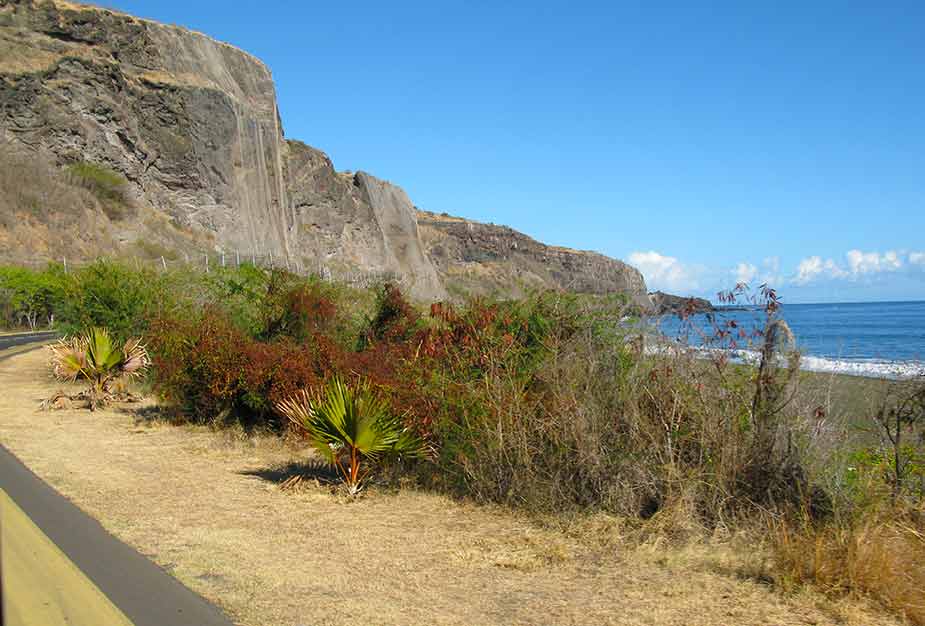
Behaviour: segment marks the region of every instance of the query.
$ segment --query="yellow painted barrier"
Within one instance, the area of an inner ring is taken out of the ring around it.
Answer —
[[[3,613],[7,626],[46,626],[55,625],[88,626],[132,626],[132,622],[100,591],[34,523],[4,491],[0,488],[0,566],[2,570],[2,589]]]

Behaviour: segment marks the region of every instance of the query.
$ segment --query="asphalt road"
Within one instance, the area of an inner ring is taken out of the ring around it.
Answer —
[[[42,331],[44,332],[26,333],[20,333],[9,335],[0,335],[0,354],[4,350],[10,348],[37,342],[41,342],[50,341],[59,335],[56,331]]]
[[[0,580],[1,599],[0,624],[11,626],[67,623],[76,626],[102,626],[124,624],[139,626],[233,626],[231,622],[213,605],[188,589],[152,562],[108,533],[97,521],[86,514],[36,476],[0,444]],[[40,607],[51,621],[43,621],[34,607]],[[34,334],[24,344],[38,341]]]

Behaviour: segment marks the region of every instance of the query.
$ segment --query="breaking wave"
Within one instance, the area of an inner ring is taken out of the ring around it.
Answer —
[[[904,361],[856,358],[852,359],[805,355],[801,356],[800,366],[802,370],[823,373],[827,373],[876,378],[883,378],[899,380],[925,376],[925,361],[915,360]],[[686,348],[674,342],[663,341],[646,345],[646,352],[650,354],[659,353],[668,353],[680,350],[690,349],[700,358],[710,358],[720,353],[725,353],[732,362],[756,365],[760,362],[760,355],[756,350],[695,347]]]
[[[906,379],[925,375],[925,361],[896,361],[869,359],[841,359],[804,355],[801,360],[801,368],[809,371],[879,378]]]

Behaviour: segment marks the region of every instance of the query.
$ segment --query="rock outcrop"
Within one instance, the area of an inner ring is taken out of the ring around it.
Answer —
[[[292,238],[297,244],[296,253],[307,268],[323,267],[339,272],[355,271],[399,278],[416,297],[427,299],[445,298],[446,293],[433,265],[424,253],[419,236],[416,210],[405,192],[396,186],[363,172],[352,174],[336,172],[329,158],[323,153],[298,141],[287,141],[286,175],[289,185],[293,227]]]
[[[83,160],[102,164],[122,173],[145,200],[184,226],[211,230],[219,241],[235,247],[286,254],[291,251],[288,188],[283,176],[283,145],[271,73],[260,61],[241,51],[199,34],[101,9],[60,2],[11,2],[0,3],[0,130],[5,138],[50,153],[61,163]]]
[[[538,287],[549,287],[571,291],[599,294],[618,292],[630,295],[639,304],[648,305],[645,295],[645,282],[639,271],[624,263],[596,253],[546,245],[508,227],[480,223],[446,215],[420,212],[418,221],[425,249],[449,287],[476,293],[506,293]]]
[[[161,24],[109,10],[57,0],[0,0],[0,145],[28,151],[59,167],[82,160],[103,166],[124,175],[140,208],[136,217],[106,226],[111,245],[130,245],[151,240],[251,255],[267,255],[298,268],[395,275],[419,299],[444,298],[450,290],[512,294],[532,285],[596,293],[623,292],[643,303],[646,285],[637,270],[601,255],[546,246],[510,229],[418,212],[403,189],[365,173],[338,173],[325,153],[284,137],[271,72],[262,62],[237,48],[183,28]],[[55,228],[49,221],[28,231],[36,233]],[[1,235],[15,248],[17,239],[8,232]],[[171,230],[165,236],[151,224]]]
[[[660,291],[656,291],[648,294],[648,299],[651,305],[650,312],[657,315],[670,314],[685,314],[708,313],[715,311],[713,306],[708,300],[701,298],[684,297],[665,293]]]

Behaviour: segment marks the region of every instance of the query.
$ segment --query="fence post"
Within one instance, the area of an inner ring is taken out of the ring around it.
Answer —
[[[240,267],[240,255],[238,250],[235,251],[236,263],[236,267]]]
[[[205,256],[205,272],[208,273],[209,273],[209,260],[208,253],[206,253]]]
[[[221,267],[224,268],[226,267],[225,257],[225,253],[226,252],[222,251],[221,256]]]
[[[166,261],[164,256],[162,254],[161,259],[163,268],[166,273],[167,270],[167,266]]]
[[[63,262],[63,266],[64,272],[66,275],[68,272],[67,261],[66,256],[62,258]]]

